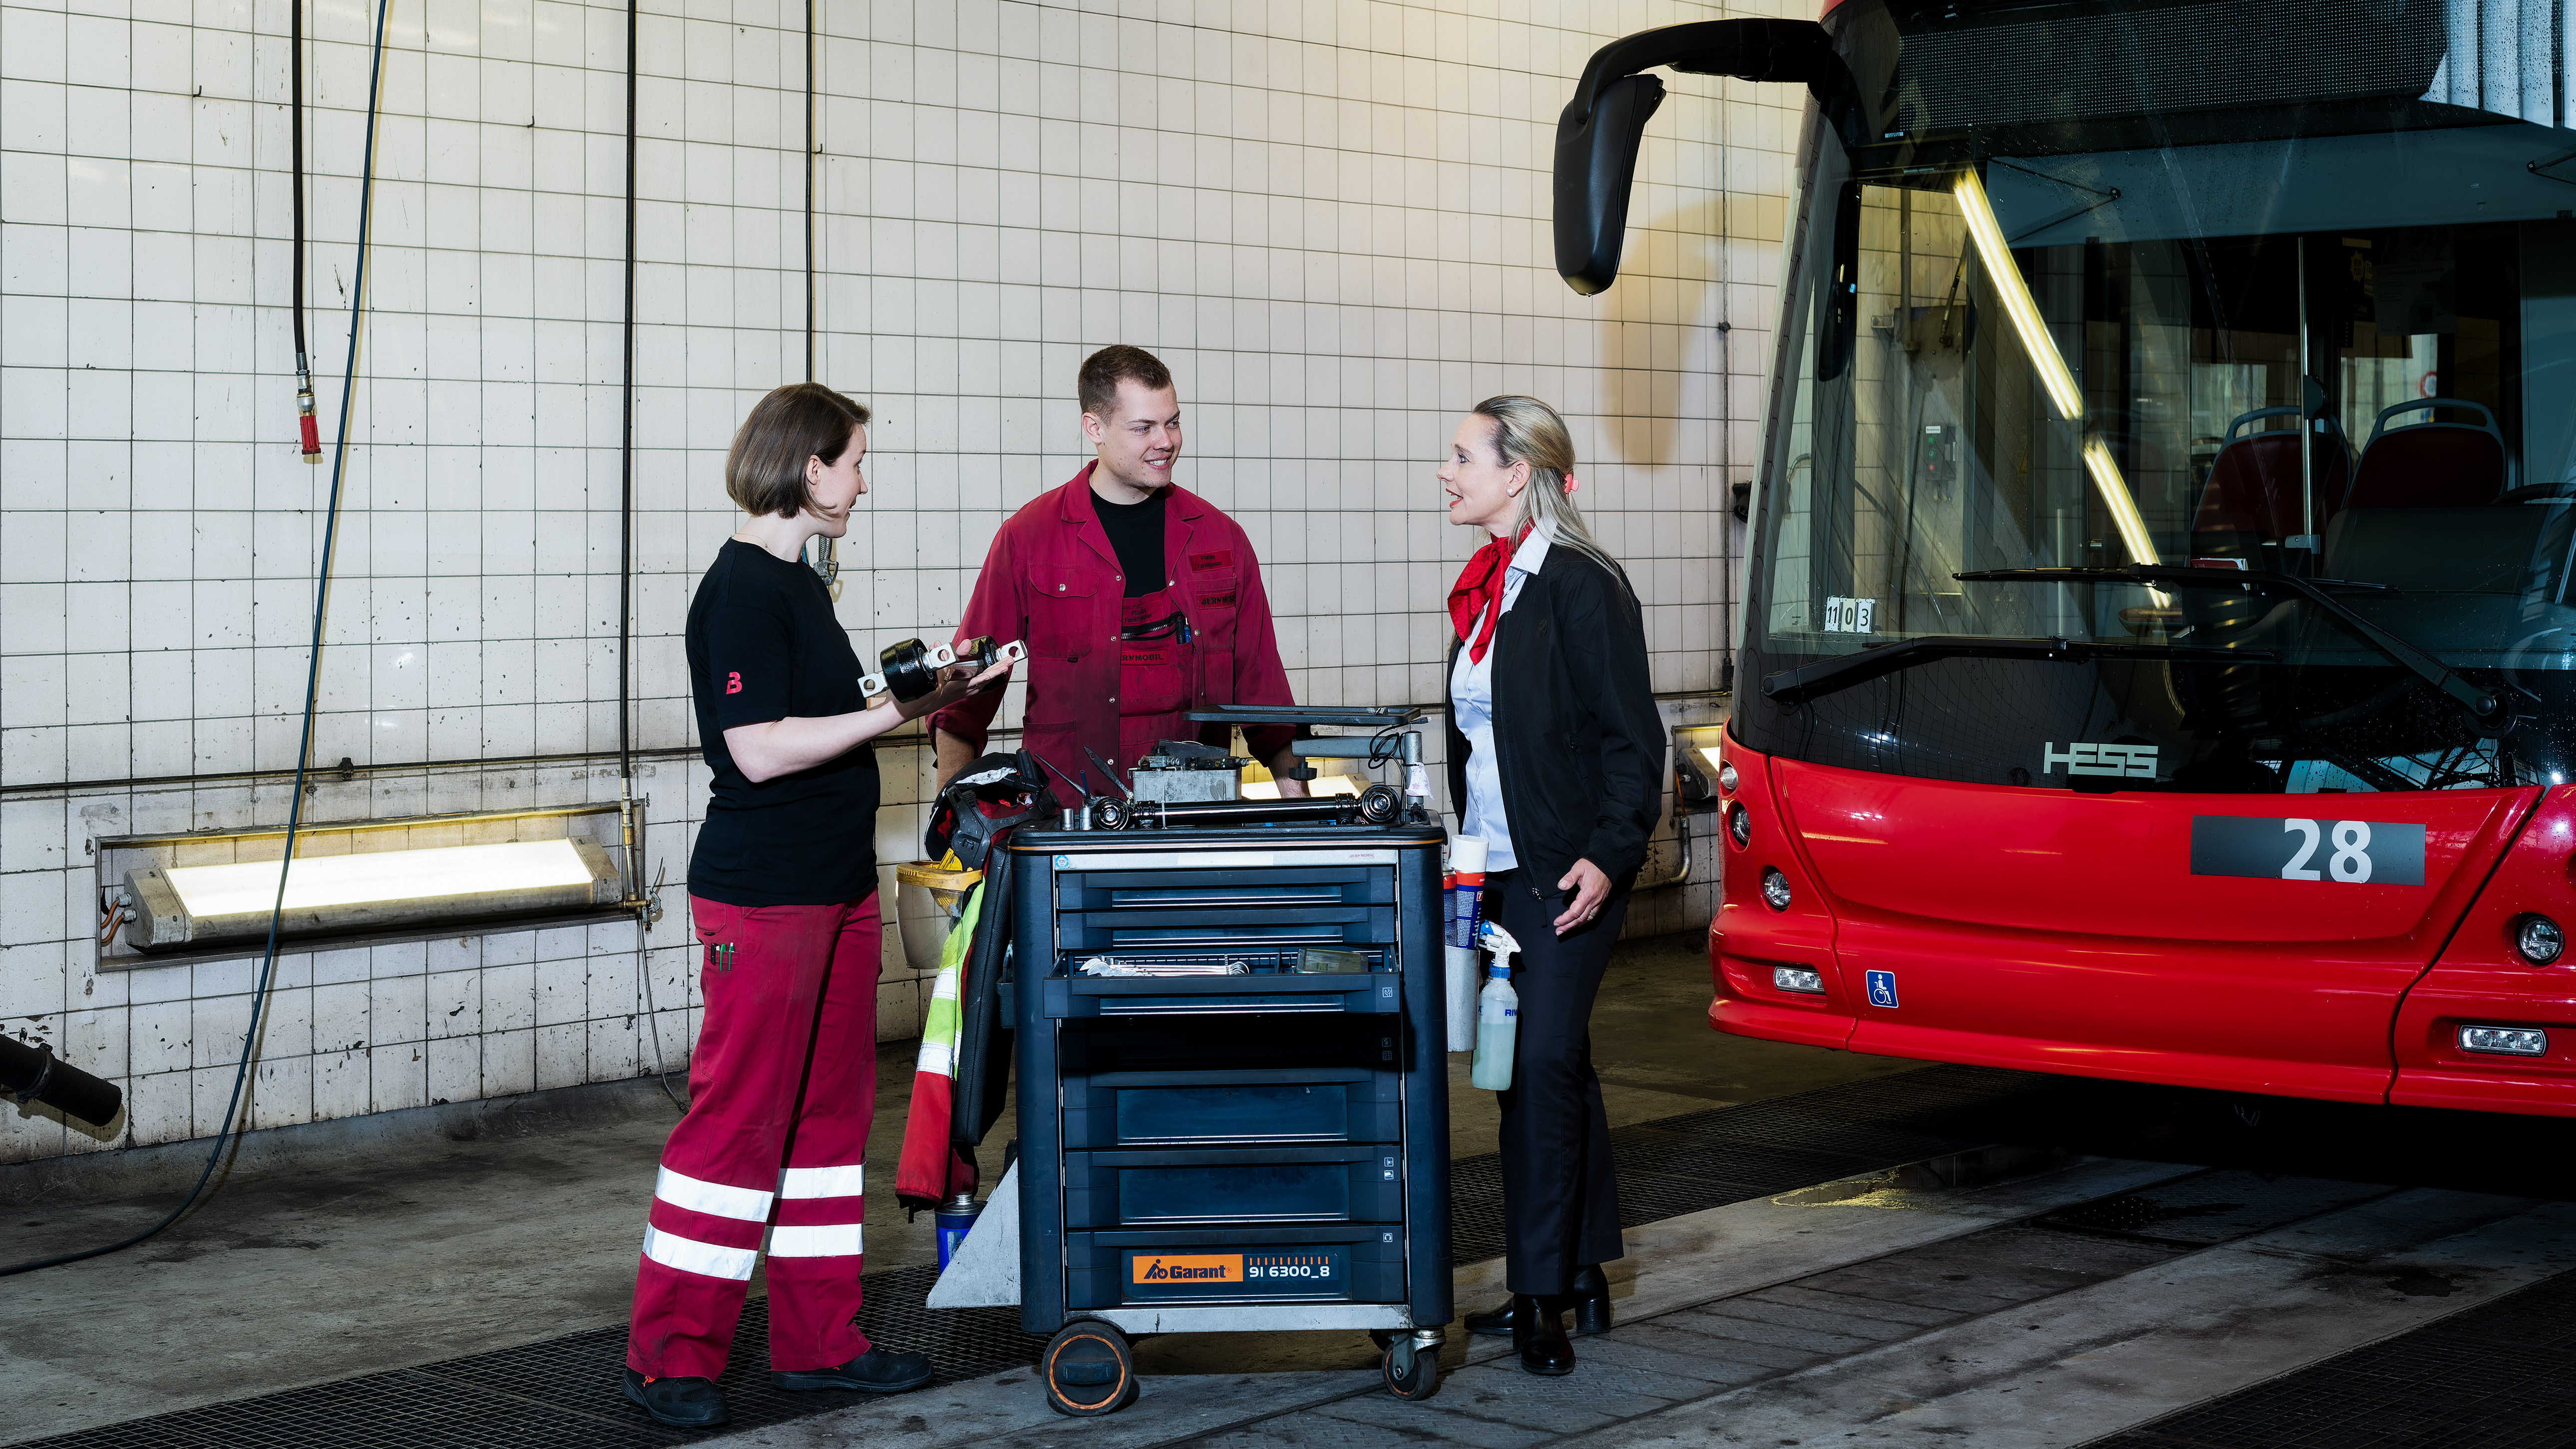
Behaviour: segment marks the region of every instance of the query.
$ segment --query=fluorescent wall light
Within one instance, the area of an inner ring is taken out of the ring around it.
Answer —
[[[2133,562],[2151,566],[2159,565],[2160,560],[2129,489],[2105,441],[2095,438],[2088,441],[2083,452],[2084,464],[2111,515],[2116,529]]]
[[[282,935],[299,935],[613,905],[623,897],[621,874],[603,850],[587,840],[555,839],[296,859],[287,871]],[[127,871],[125,886],[136,913],[125,939],[138,949],[153,950],[266,936],[277,899],[281,861],[139,869]]]
[[[1954,187],[1955,196],[1985,268],[2045,389],[2058,413],[2067,420],[2079,420],[2083,414],[2083,397],[2052,337],[2025,282],[1975,171],[1964,169]]]

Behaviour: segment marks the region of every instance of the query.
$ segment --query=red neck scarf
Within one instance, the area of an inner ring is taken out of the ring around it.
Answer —
[[[1448,596],[1448,607],[1458,639],[1466,643],[1472,662],[1481,663],[1497,629],[1509,562],[1517,543],[1526,539],[1533,525],[1527,525],[1512,539],[1493,537],[1470,558]]]

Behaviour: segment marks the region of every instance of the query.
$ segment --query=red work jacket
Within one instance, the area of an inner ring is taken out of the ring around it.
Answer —
[[[1024,505],[997,533],[956,636],[1024,640],[1029,650],[1024,745],[1078,781],[1087,769],[1103,789],[1084,747],[1114,761],[1118,745],[1123,570],[1094,507],[1090,480],[1096,460],[1066,484]],[[1293,705],[1256,559],[1241,526],[1203,498],[1174,485],[1165,503],[1165,578],[1176,588],[1193,635],[1184,666],[1192,672],[1192,710],[1223,704]],[[933,727],[983,749],[1000,692],[977,695],[932,716]],[[1294,735],[1284,726],[1248,733],[1252,752],[1265,760]],[[1199,731],[1207,744],[1227,743],[1224,727],[1209,725]]]

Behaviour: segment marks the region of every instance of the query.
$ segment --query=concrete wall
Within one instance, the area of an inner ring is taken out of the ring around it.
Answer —
[[[1170,0],[1110,6],[836,0],[818,5],[815,375],[880,410],[840,611],[864,654],[905,635],[945,637],[997,522],[1080,464],[1073,367],[1111,340],[1156,348],[1176,369],[1190,430],[1181,478],[1242,519],[1259,548],[1300,699],[1371,704],[1439,699],[1445,586],[1472,543],[1443,526],[1430,470],[1463,407],[1498,390],[1549,397],[1574,419],[1589,512],[1644,598],[1660,691],[1711,690],[1730,634],[1728,481],[1750,475],[1796,92],[1678,76],[1640,165],[1625,279],[1604,298],[1577,299],[1552,274],[1547,171],[1554,118],[1586,56],[1617,33],[1740,11],[1676,3],[1435,5]],[[328,476],[296,453],[289,334],[288,13],[282,0],[11,0],[0,9],[0,1023],[128,1086],[129,1118],[99,1140],[45,1118],[0,1112],[0,1161],[203,1136],[219,1122],[248,1007],[252,963],[101,970],[92,840],[132,832],[283,823]],[[567,0],[392,0],[371,266],[314,755],[358,767],[317,787],[308,812],[323,821],[616,798],[625,10]],[[652,808],[646,862],[682,875],[703,797],[679,640],[690,588],[735,519],[720,490],[720,454],[751,399],[805,373],[804,8],[761,0],[650,0],[641,23],[633,727]],[[638,961],[654,987],[664,1060],[683,1059],[693,1024],[685,899],[671,886],[662,926],[508,931],[283,958],[250,1119],[263,1126],[628,1076],[653,1067]],[[372,6],[311,0],[311,342],[327,437],[341,400]],[[887,742],[883,857],[917,854],[925,752]],[[1637,927],[1675,929],[1707,918],[1706,886],[1643,902]],[[889,940],[886,1018],[916,1021],[921,990]]]

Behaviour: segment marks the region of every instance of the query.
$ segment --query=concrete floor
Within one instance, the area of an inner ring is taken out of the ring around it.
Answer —
[[[179,1225],[136,1250],[8,1281],[0,1380],[7,1388],[0,1443],[563,1335],[623,1320],[658,1150],[677,1111],[652,1080],[255,1134],[218,1194]],[[1613,1125],[1910,1069],[1921,1064],[1718,1036],[1707,1028],[1705,939],[1697,933],[1626,943],[1614,957],[1594,1019],[1595,1052]],[[0,1212],[11,1260],[90,1246],[149,1225],[173,1202],[202,1158],[183,1146],[72,1164],[0,1168]],[[908,1046],[881,1054],[867,1231],[870,1269],[930,1262],[936,1253],[929,1215],[908,1222],[890,1194],[914,1066]],[[1229,1369],[1340,1367],[1353,1351],[1346,1337],[1286,1335],[1253,1356],[1238,1336],[1224,1350]],[[1453,1152],[1464,1157],[1494,1151],[1494,1098],[1467,1087],[1465,1058],[1452,1062]],[[1207,1338],[1178,1336],[1148,1343],[1148,1372],[1191,1372]],[[1007,1119],[985,1145],[987,1183],[997,1178]]]

